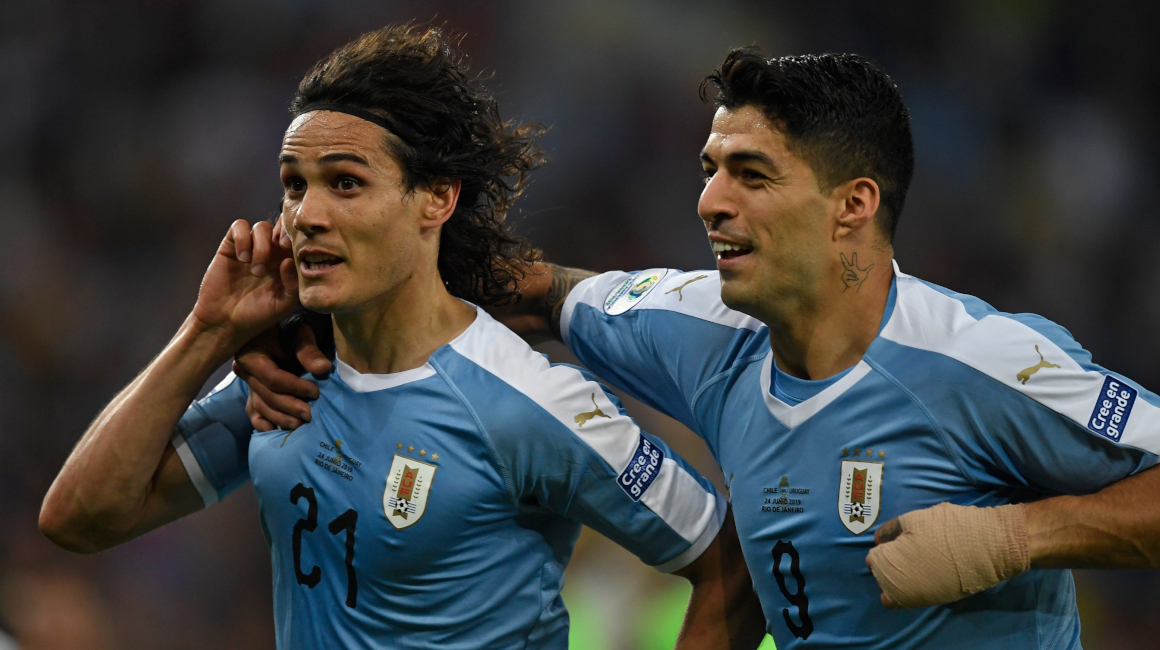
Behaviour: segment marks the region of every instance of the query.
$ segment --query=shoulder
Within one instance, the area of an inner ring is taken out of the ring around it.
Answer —
[[[1097,365],[1066,329],[1048,319],[1032,314],[1011,314],[998,311],[978,298],[959,293],[898,273],[896,305],[879,338],[900,345],[892,373],[905,384],[907,374],[924,377],[921,365],[940,365],[947,369],[939,377],[937,392],[958,394],[954,403],[984,395],[1007,400],[1028,399],[1105,438],[1145,449],[1155,448],[1158,443],[1149,439],[1160,426],[1160,411],[1153,403],[1157,398],[1134,383]],[[974,382],[1000,383],[1007,390],[971,390]],[[1110,401],[1111,415],[1117,415],[1110,430],[1108,416],[1100,411]],[[989,402],[987,409],[1003,409],[1003,402]],[[946,367],[939,360],[956,362]],[[933,389],[928,385],[921,392],[928,393]],[[1129,414],[1133,425],[1127,428]]]
[[[450,345],[455,354],[470,365],[448,373],[472,409],[499,456],[502,465],[516,467],[522,473],[534,473],[579,462],[587,464],[593,453],[614,468],[625,468],[643,441],[636,423],[622,411],[619,400],[586,371],[571,365],[553,364],[505,327],[481,311],[480,321]]]
[[[733,329],[744,329],[756,332],[765,327],[760,321],[725,306],[720,297],[720,277],[717,271],[699,271],[685,272],[673,269],[654,268],[635,272],[613,271],[598,275],[581,282],[570,294],[564,308],[563,325],[569,324],[578,308],[592,310],[606,317],[615,317],[628,313],[665,312],[720,325]],[[564,335],[566,340],[568,336],[566,329]]]
[[[955,359],[993,376],[1005,376],[1008,366],[1021,364],[1027,357],[1040,362],[1038,356],[1051,357],[1069,369],[1083,371],[1096,369],[1089,353],[1079,346],[1065,328],[1043,317],[1033,314],[1013,314],[1001,312],[976,297],[955,292],[898,272],[896,301],[887,323],[880,334],[881,338],[912,348],[938,353]],[[1012,380],[1004,383],[1027,385],[1026,381],[1013,375]]]
[[[481,371],[474,380],[461,372],[450,378],[465,392],[475,393],[467,397],[476,411],[487,411],[489,420],[502,419],[525,425],[535,422],[542,427],[545,422],[534,417],[536,412],[543,412],[562,429],[576,428],[578,414],[603,408],[609,416],[620,415],[617,406],[611,403],[603,387],[586,372],[574,366],[552,363],[542,354],[534,350],[517,335],[480,310],[478,322],[449,346],[457,355]],[[474,381],[478,386],[469,388],[464,385]]]

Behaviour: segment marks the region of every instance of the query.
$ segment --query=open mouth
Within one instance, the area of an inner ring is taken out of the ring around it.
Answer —
[[[723,260],[736,258],[750,253],[754,250],[750,247],[747,247],[735,244],[715,241],[711,243],[713,252],[718,260]]]
[[[322,271],[342,263],[342,259],[335,256],[324,254],[311,254],[300,257],[300,265],[303,270],[310,271]]]

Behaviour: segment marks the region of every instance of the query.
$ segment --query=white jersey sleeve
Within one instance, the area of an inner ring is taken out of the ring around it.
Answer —
[[[248,449],[253,428],[245,411],[245,405],[248,398],[248,385],[231,372],[219,385],[204,398],[192,404],[180,420],[171,440],[181,461],[207,507],[220,500],[249,480]]]
[[[605,273],[581,282],[569,294],[562,313],[561,328],[565,344],[591,370],[615,386],[676,419],[707,439],[713,434],[697,417],[697,400],[713,382],[726,380],[733,371],[768,353],[767,330],[760,321],[726,307],[720,299],[720,278],[717,271],[684,272],[668,269],[651,269],[632,273],[617,271]]]

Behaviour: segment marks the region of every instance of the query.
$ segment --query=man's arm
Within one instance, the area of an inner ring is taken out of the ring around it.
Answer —
[[[732,514],[730,509],[717,537],[698,559],[674,573],[691,581],[693,590],[676,646],[677,650],[729,649],[738,650],[757,648],[764,638],[766,621],[759,601],[753,589],[750,575],[743,557]]]
[[[296,277],[291,259],[276,260],[277,275],[270,276],[250,265],[251,252],[269,248],[270,224],[258,224],[252,233],[246,221],[234,223],[207,271],[194,310],[161,354],[100,413],[79,441],[44,499],[39,528],[56,544],[77,552],[96,552],[128,540],[200,508],[203,503],[170,442],[174,427],[212,372],[227,360],[241,344],[296,305]]]
[[[521,300],[514,305],[493,310],[491,315],[532,344],[554,340],[561,341],[561,314],[568,296],[574,287],[582,281],[598,274],[590,271],[543,263],[538,263],[529,268],[519,284]]]
[[[1156,500],[1160,493],[1160,467],[1154,467],[1115,483],[1092,495],[1054,497],[1026,505],[1027,532],[1031,566],[1038,568],[1142,569],[1160,569],[1160,503]]]
[[[883,590],[882,603],[889,607],[922,607],[947,603],[989,588],[1030,568],[1160,569],[1160,509],[1155,502],[1160,491],[1160,466],[1116,482],[1093,495],[1059,496],[1032,503],[980,508],[943,504],[903,515],[884,524],[875,535],[876,546],[866,560]]]
[[[221,343],[214,333],[203,331],[191,317],[161,354],[99,414],[79,441],[44,499],[39,522],[42,532],[57,545],[74,552],[91,553],[109,548],[202,508],[202,501],[169,441],[175,424],[211,373],[224,360]]]

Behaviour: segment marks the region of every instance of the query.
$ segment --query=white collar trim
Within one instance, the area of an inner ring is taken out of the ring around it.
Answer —
[[[428,362],[419,367],[397,373],[381,374],[363,374],[336,357],[337,371],[342,380],[355,392],[362,393],[388,389],[427,378],[436,374],[434,367]],[[462,301],[476,309],[476,317],[470,325],[452,341],[447,344],[449,346],[461,340],[470,332],[489,318],[483,318],[486,314],[474,304]]]
[[[337,363],[337,371],[342,380],[355,392],[362,393],[388,389],[430,377],[436,373],[435,369],[428,363],[416,368],[396,373],[382,374],[364,374],[360,373],[340,359],[336,359]]]
[[[765,403],[772,415],[787,427],[792,428],[797,427],[835,400],[871,371],[871,367],[862,359],[845,376],[816,395],[794,406],[790,406],[773,395],[770,390],[772,367],[774,357],[771,351],[766,357],[762,365],[760,380],[760,386]]]

